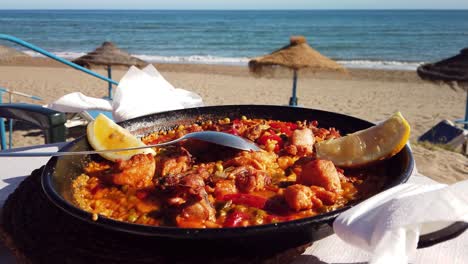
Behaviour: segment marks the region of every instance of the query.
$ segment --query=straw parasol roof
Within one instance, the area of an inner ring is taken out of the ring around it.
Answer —
[[[466,90],[467,94],[467,99],[465,112],[464,127],[466,129],[468,129],[468,48],[463,48],[459,54],[449,58],[440,61],[435,63],[429,63],[419,66],[417,70],[418,75],[423,79],[431,81],[440,82],[444,82],[448,84],[453,88],[453,83],[455,82],[464,89]]]
[[[417,70],[418,75],[423,79],[432,81],[457,82],[468,82],[468,48],[463,48],[458,55],[440,61],[435,63],[429,63],[419,66]]]
[[[138,67],[142,67],[149,64],[142,60],[132,56],[126,52],[120,49],[114,44],[110,42],[105,42],[95,50],[83,56],[72,61],[77,64],[88,68],[94,66],[111,66],[115,65],[126,66],[130,66],[134,65]]]
[[[277,65],[292,69],[293,70],[297,70],[305,68],[318,72],[324,71],[333,72],[346,72],[346,70],[340,65],[334,61],[324,56],[309,46],[304,36],[294,36],[290,38],[290,44],[267,55],[255,58],[249,61],[249,67],[252,72],[257,73],[261,73],[266,68],[270,68]]]

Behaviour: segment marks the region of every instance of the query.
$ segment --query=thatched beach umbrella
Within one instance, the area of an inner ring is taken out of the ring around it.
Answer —
[[[122,66],[130,66],[134,65],[138,67],[142,67],[149,64],[142,60],[132,56],[128,53],[120,49],[114,44],[110,42],[104,42],[102,45],[93,51],[83,56],[73,60],[73,62],[84,67],[90,68],[96,66],[105,66],[108,71],[108,76],[111,80],[111,66],[115,65]],[[112,83],[109,82],[109,98],[112,98]]]
[[[465,129],[468,129],[468,48],[463,48],[458,55],[440,61],[435,63],[429,63],[419,66],[417,70],[418,75],[423,79],[435,82],[444,82],[450,85],[455,81],[459,86],[464,88],[467,92],[467,100],[466,105],[464,125]]]
[[[254,73],[261,74],[266,69],[270,69],[276,66],[281,66],[293,70],[293,81],[292,96],[289,103],[290,106],[297,106],[297,102],[296,91],[298,70],[306,68],[313,72],[334,72],[345,73],[346,71],[344,68],[334,61],[322,55],[310,47],[304,36],[294,36],[290,38],[290,44],[267,55],[255,58],[249,61],[249,68]]]

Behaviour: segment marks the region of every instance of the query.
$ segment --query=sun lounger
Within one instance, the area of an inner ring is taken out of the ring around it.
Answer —
[[[455,149],[465,144],[468,138],[468,130],[456,126],[448,120],[443,120],[423,134],[423,135],[418,138],[418,142],[429,142],[433,144],[445,145],[451,149]]]

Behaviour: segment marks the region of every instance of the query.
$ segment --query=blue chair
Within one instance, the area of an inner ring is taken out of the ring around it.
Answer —
[[[430,129],[418,138],[418,142],[429,142],[433,144],[439,144],[448,146],[450,148],[454,149],[465,144],[468,137],[468,130],[458,127],[451,122],[447,120],[443,120]]]
[[[47,132],[51,127],[55,127],[56,123],[56,119],[51,117],[59,112],[48,109],[40,106],[29,105],[20,105],[4,104],[0,106],[3,112],[0,112],[0,117],[18,119],[32,122],[32,123],[37,125]],[[109,84],[118,85],[118,82],[69,61],[59,57],[39,47],[13,36],[5,34],[0,34],[0,40],[4,40],[12,42],[39,53],[52,59],[97,78],[108,82]],[[2,119],[0,122],[0,137],[2,150],[6,148],[5,127]],[[59,139],[65,142],[65,137],[59,136],[60,137],[55,136],[55,132],[51,132],[46,138],[46,143],[53,143],[50,141]],[[90,118],[93,118],[102,112],[96,111],[89,111],[88,113]],[[41,119],[41,121],[34,122],[31,118],[25,117],[29,114],[33,117]],[[111,91],[109,90],[108,98],[111,98]],[[111,117],[110,111],[106,113],[106,115]],[[42,116],[46,116],[47,117],[42,121]],[[0,105],[1,103],[1,97],[0,99]],[[10,141],[10,147],[11,145],[11,139]]]
[[[66,126],[65,128],[66,117],[65,113],[60,112],[34,104],[23,104],[19,103],[15,104],[0,104],[0,117],[10,119],[20,120],[33,125],[41,129],[44,134],[46,144],[66,141]],[[2,149],[7,149],[4,135],[2,138]]]
[[[21,96],[26,97],[33,100],[42,100],[42,99],[36,96],[31,95],[19,92],[13,91],[9,89],[0,87],[0,106],[3,102],[3,96],[4,94],[8,94],[9,99],[9,103],[12,103],[12,99],[13,95],[17,95]],[[4,118],[0,118],[0,133],[1,147],[2,149],[6,149],[6,144],[5,125]],[[9,131],[9,147],[11,150],[12,146],[12,141],[13,123],[13,119],[9,119],[8,121]]]

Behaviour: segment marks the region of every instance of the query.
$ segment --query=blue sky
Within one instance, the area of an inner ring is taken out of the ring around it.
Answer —
[[[330,0],[326,1],[320,0],[236,0],[232,1],[222,0],[119,0],[77,0],[73,1],[61,0],[0,0],[0,9],[468,9],[468,0],[366,0]]]

